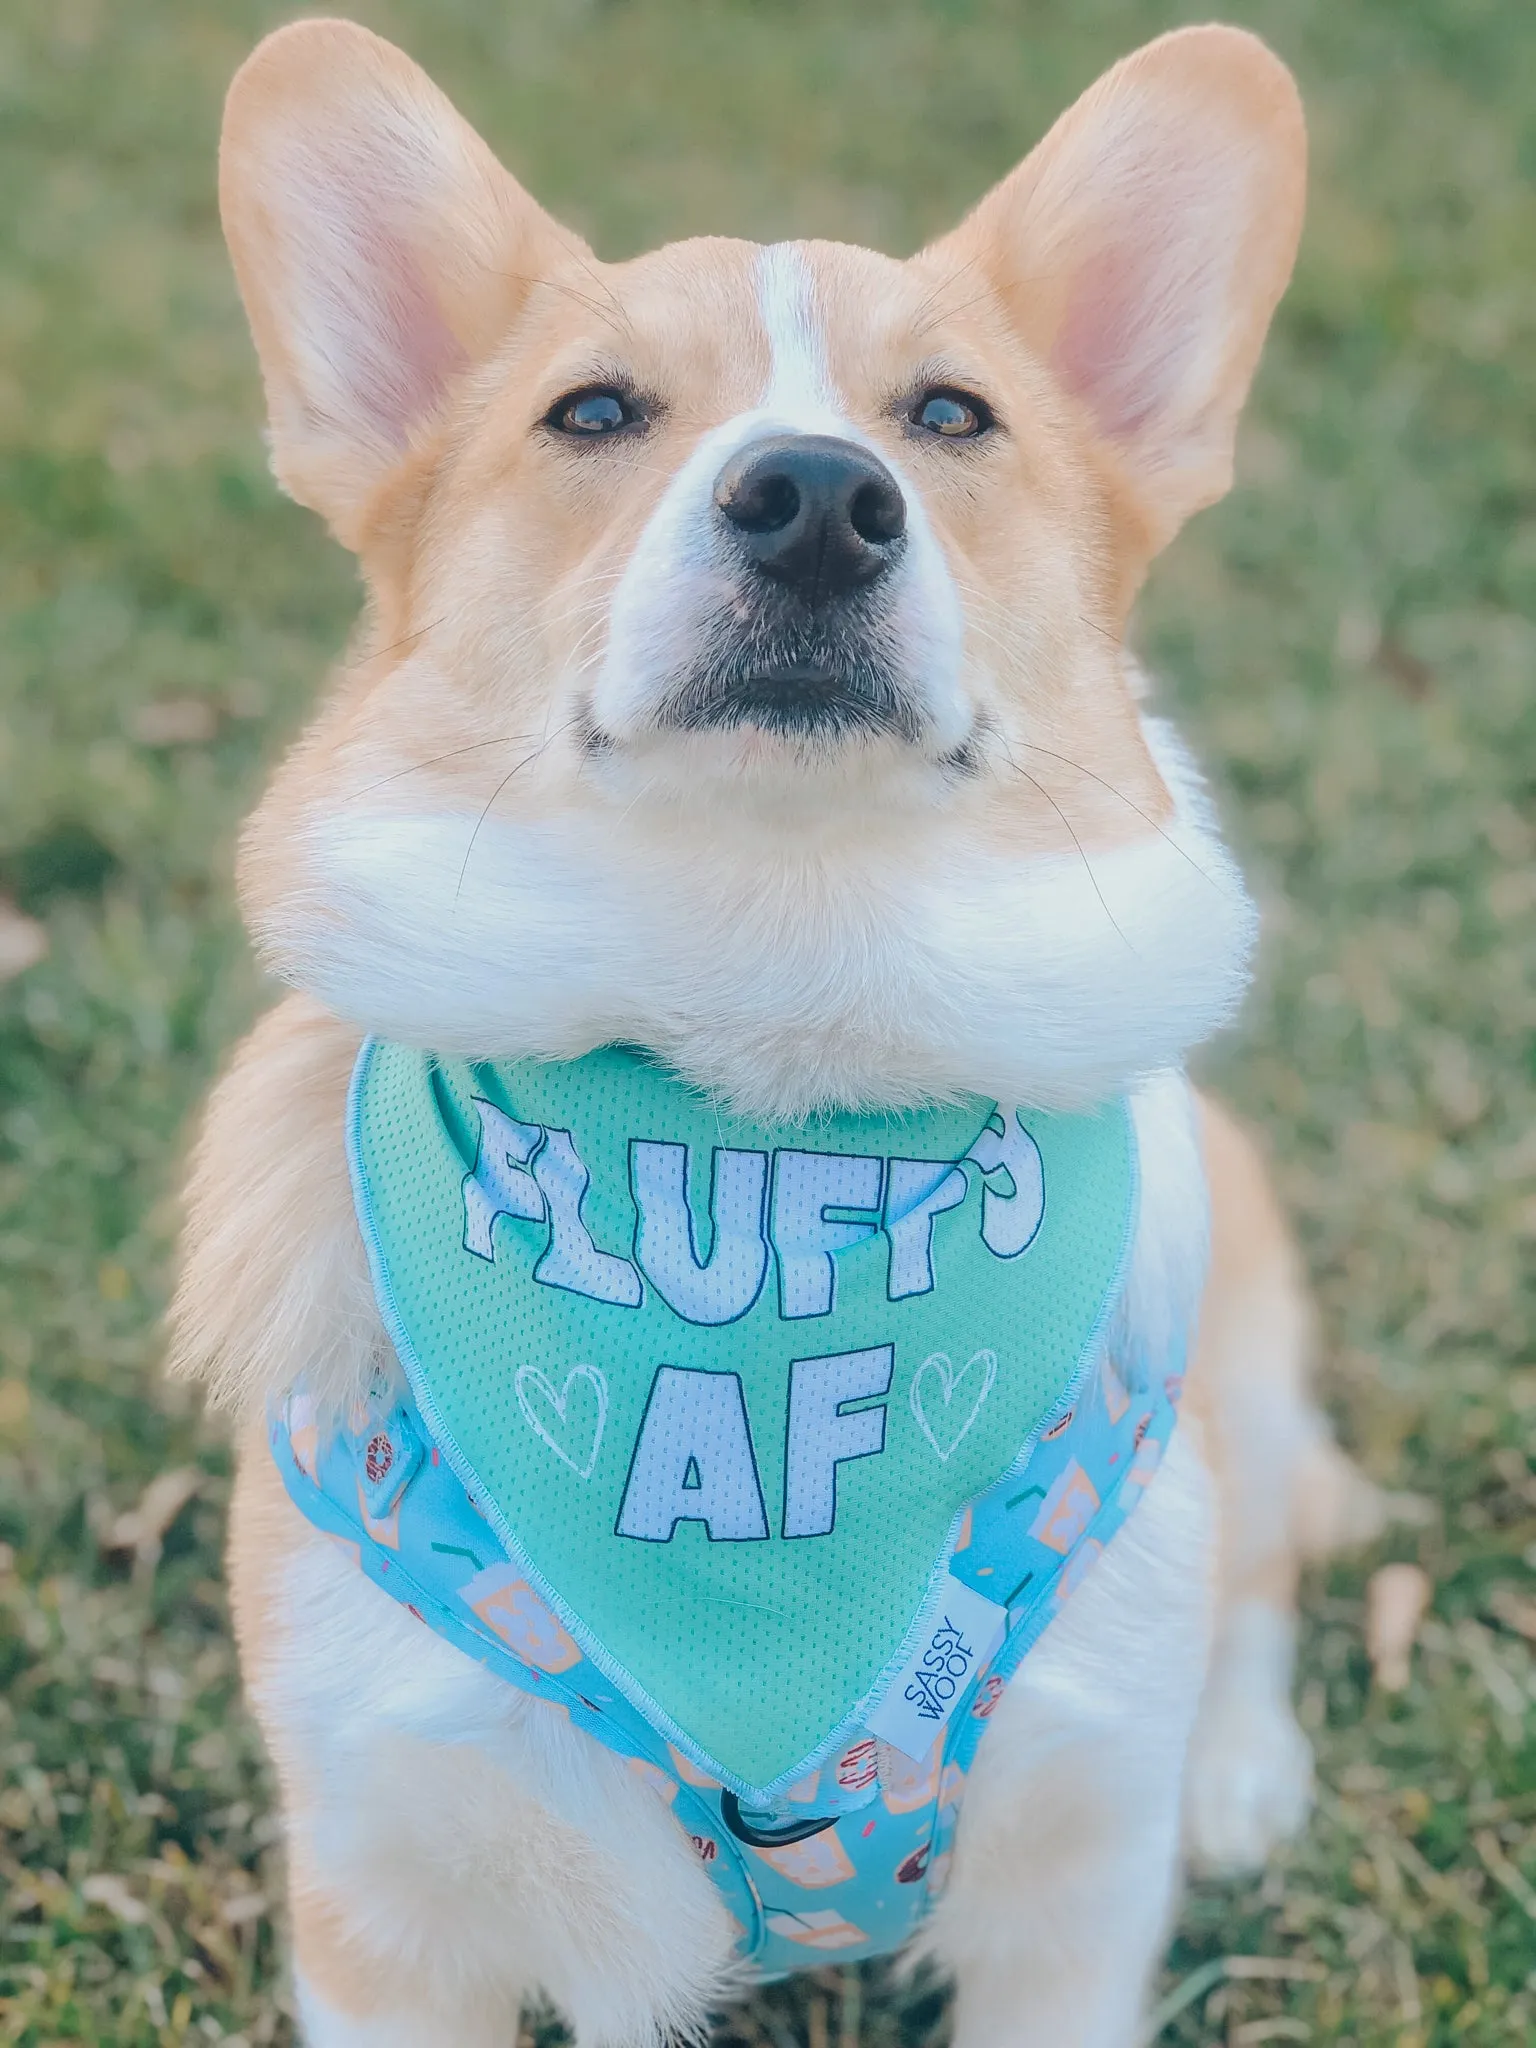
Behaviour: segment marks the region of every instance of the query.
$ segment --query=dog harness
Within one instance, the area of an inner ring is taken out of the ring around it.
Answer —
[[[1173,1428],[1183,1359],[1109,1359],[1103,1337],[1120,1290],[1136,1212],[1136,1142],[1124,1102],[1068,1117],[967,1098],[951,1106],[765,1126],[731,1115],[638,1050],[611,1047],[571,1062],[468,1063],[369,1040],[354,1071],[347,1130],[355,1200],[380,1311],[400,1362],[341,1422],[326,1427],[302,1384],[272,1418],[271,1442],[290,1494],[308,1518],[348,1547],[368,1577],[468,1655],[618,1753],[668,1803],[735,1915],[742,1953],[774,1977],[833,1953],[852,1960],[898,1947],[942,1885],[967,1772],[1008,1678],[1137,1501]]]

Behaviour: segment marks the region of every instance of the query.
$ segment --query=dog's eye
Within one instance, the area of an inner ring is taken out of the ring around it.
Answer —
[[[931,433],[949,439],[966,439],[978,437],[993,424],[992,415],[982,400],[958,391],[938,389],[925,393],[911,415],[914,424]]]
[[[637,422],[641,416],[634,404],[619,391],[599,388],[570,393],[559,399],[546,416],[546,424],[560,433],[579,437],[592,438],[610,434]]]

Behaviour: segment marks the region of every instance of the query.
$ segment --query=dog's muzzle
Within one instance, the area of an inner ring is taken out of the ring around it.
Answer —
[[[734,584],[734,600],[705,635],[699,659],[659,709],[661,722],[686,731],[752,725],[783,737],[829,739],[882,733],[916,743],[924,721],[892,658],[887,580],[906,550],[906,504],[899,483],[877,456],[849,441],[826,435],[777,434],[748,444],[726,462],[712,492],[720,556]]]

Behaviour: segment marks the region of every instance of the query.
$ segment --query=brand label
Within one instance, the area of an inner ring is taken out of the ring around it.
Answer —
[[[939,1599],[930,1609],[928,1624],[915,1651],[867,1723],[871,1732],[916,1761],[923,1759],[1001,1641],[1007,1625],[1007,1611],[961,1583],[952,1574],[946,1577]]]

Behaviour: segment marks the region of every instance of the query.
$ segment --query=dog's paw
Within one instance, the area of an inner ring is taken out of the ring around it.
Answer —
[[[1191,1861],[1204,1872],[1230,1874],[1261,1868],[1273,1850],[1302,1831],[1312,1803],[1313,1763],[1311,1747],[1286,1700],[1242,1694],[1234,1690],[1207,1699],[1197,1725],[1189,1757],[1185,1809],[1186,1844]]]

